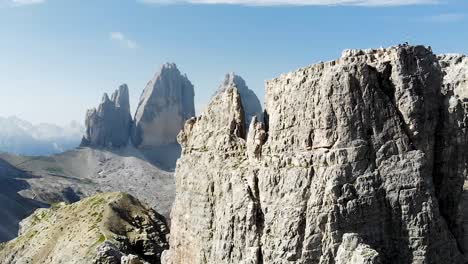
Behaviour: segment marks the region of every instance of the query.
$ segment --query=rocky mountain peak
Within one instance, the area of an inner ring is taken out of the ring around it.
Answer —
[[[265,104],[266,122],[252,121],[248,134],[238,133],[245,101],[239,106],[240,89],[231,87],[215,96],[202,116],[188,120],[179,139],[184,150],[175,173],[176,193],[171,222],[170,250],[165,253],[165,263],[318,263],[323,264],[366,263],[370,264],[393,263],[465,263],[468,249],[466,220],[460,217],[461,196],[468,169],[466,151],[468,147],[468,113],[466,93],[466,76],[459,58],[442,61],[425,46],[400,45],[384,49],[354,50],[345,51],[340,59],[298,69],[267,82]],[[228,77],[226,83],[230,86],[235,78]]]
[[[183,126],[186,120],[195,115],[194,102],[194,88],[192,84],[185,75],[182,75],[177,67],[174,63],[166,63],[148,84],[141,95],[139,104],[134,118],[135,124],[132,134],[132,140],[135,146],[146,148],[155,147],[175,143],[177,135]]]
[[[132,124],[132,120],[130,112],[129,97],[129,93],[127,85],[123,84],[112,95],[110,99],[107,93],[104,93],[100,104],[97,109],[95,108],[87,111],[85,120],[86,132],[81,145],[83,146],[106,147],[122,147],[128,144]]]
[[[229,150],[237,139],[241,139],[245,138],[245,117],[240,94],[236,87],[229,87],[216,94],[207,107],[204,113],[198,117],[189,119],[178,137],[178,141],[185,150],[190,151],[192,150],[199,151],[210,149],[225,150]],[[218,139],[222,136],[223,140]]]
[[[111,100],[115,105],[116,107],[120,107],[126,109],[130,109],[129,92],[129,90],[127,84],[122,84],[112,95]]]
[[[111,103],[111,99],[110,101],[109,97],[107,93],[104,93],[101,100],[101,106],[102,104]]]
[[[235,74],[234,72],[231,72],[226,74],[222,84],[220,86],[220,90],[224,88],[223,87],[235,86],[239,91],[248,89],[244,79],[240,76]]]
[[[257,117],[260,121],[262,118],[262,108],[259,100],[255,93],[247,86],[245,81],[242,77],[238,75],[233,72],[226,74],[224,79],[220,86],[219,85],[218,93],[222,92],[231,87],[236,87],[239,94],[241,98],[245,115],[245,127],[248,128],[253,117]]]

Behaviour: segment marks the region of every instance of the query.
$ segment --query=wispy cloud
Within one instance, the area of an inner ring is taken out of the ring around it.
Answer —
[[[121,32],[111,32],[110,35],[110,39],[114,41],[118,42],[130,49],[136,49],[138,46],[136,42],[128,38]]]
[[[0,0],[0,7],[13,7],[24,6],[41,4],[46,2],[46,0]]]
[[[461,13],[443,13],[445,14],[440,14],[429,16],[424,17],[424,19],[422,19],[426,22],[445,23],[453,23],[463,21],[465,18],[466,20],[466,15]]]
[[[415,5],[434,4],[438,3],[438,0],[138,0],[141,2],[148,4],[168,4],[179,3],[202,4],[222,4],[245,5],[259,6],[280,5],[289,5],[304,6],[308,5],[325,6],[392,6]]]

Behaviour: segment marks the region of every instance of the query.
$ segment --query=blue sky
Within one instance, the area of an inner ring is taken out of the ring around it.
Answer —
[[[71,120],[83,121],[86,109],[98,105],[103,92],[111,92],[122,83],[129,84],[134,112],[141,91],[163,62],[175,62],[195,85],[197,110],[201,110],[217,88],[225,73],[233,71],[241,75],[263,101],[264,81],[306,65],[339,57],[343,49],[388,46],[404,42],[431,45],[436,53],[468,53],[468,1],[432,0],[173,0],[0,0],[0,116],[14,115],[33,122],[67,123]]]

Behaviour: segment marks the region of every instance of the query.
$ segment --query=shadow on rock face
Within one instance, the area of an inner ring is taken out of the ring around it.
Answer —
[[[70,187],[66,187],[62,192],[63,196],[68,203],[73,203],[77,202],[82,199],[81,198],[82,194],[77,193],[74,189]]]
[[[35,210],[38,208],[48,207],[48,205],[35,200],[23,197],[18,192],[31,188],[26,179],[36,177],[18,169],[3,160],[0,159],[0,242],[4,242],[12,239],[16,237],[18,233],[20,221],[31,214]]]
[[[175,143],[174,144],[170,144],[157,147],[154,147],[150,149],[141,149],[141,151],[147,160],[155,166],[167,171],[171,172],[175,171],[177,161],[181,155],[181,148],[179,144]]]

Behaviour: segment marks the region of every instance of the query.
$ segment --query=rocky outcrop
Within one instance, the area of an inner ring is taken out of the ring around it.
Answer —
[[[130,113],[129,94],[128,88],[125,84],[113,93],[110,99],[107,94],[104,94],[102,101],[98,108],[89,110],[86,115],[85,126],[86,124],[86,133],[82,141],[82,146],[105,147],[112,147],[117,148],[126,146],[129,140],[132,123],[132,118]]]
[[[175,143],[177,135],[182,128],[186,120],[195,115],[194,104],[194,87],[188,79],[186,75],[182,75],[175,64],[163,64],[161,69],[147,85],[142,94],[140,100],[134,119],[135,125],[132,134],[132,140],[135,146],[142,148],[148,148]]]
[[[166,237],[168,230],[165,224],[164,218],[142,204],[132,196],[121,193],[104,193],[83,200],[77,203],[69,205],[60,204],[48,209],[40,209],[21,223],[19,237],[7,243],[0,246],[0,263],[19,264],[65,263],[74,264],[88,263],[105,264],[128,263],[160,263],[161,252],[167,247]]]
[[[346,50],[340,59],[303,68],[267,82],[265,105],[265,124],[253,119],[247,136],[245,132],[245,116],[240,93],[236,87],[231,87],[215,96],[203,115],[189,120],[178,138],[183,150],[176,171],[176,198],[173,209],[170,248],[164,255],[165,263],[374,263],[464,263],[464,250],[460,243],[460,231],[456,217],[463,182],[467,169],[465,156],[458,158],[465,145],[454,146],[456,140],[463,140],[466,130],[466,113],[460,112],[465,99],[453,94],[466,93],[465,81],[458,81],[455,89],[449,76],[452,66],[443,64],[445,78],[437,57],[426,47],[403,45],[380,50]]]
[[[248,128],[250,124],[253,117],[257,117],[258,119],[262,119],[262,107],[258,98],[254,92],[247,86],[244,79],[234,73],[229,73],[228,75],[227,73],[223,82],[220,86],[217,93],[223,92],[230,87],[236,87],[241,97],[246,118],[245,127]]]

